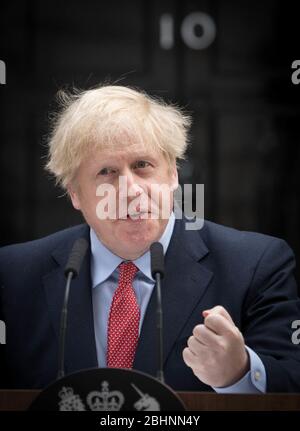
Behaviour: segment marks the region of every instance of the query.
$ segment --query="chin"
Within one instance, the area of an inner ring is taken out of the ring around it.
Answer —
[[[134,249],[139,248],[144,249],[149,243],[149,245],[156,240],[156,239],[155,235],[152,235],[141,232],[127,232],[124,234],[125,235],[120,237],[120,240],[124,239],[125,241],[133,246]]]
[[[130,245],[133,251],[142,251],[149,248],[152,242],[157,241],[160,236],[161,236],[159,226],[151,220],[141,222],[139,226],[131,226],[126,228],[120,229],[118,235],[119,239]]]

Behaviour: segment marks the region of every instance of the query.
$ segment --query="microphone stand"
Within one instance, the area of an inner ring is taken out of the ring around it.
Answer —
[[[69,295],[71,282],[74,275],[74,271],[68,271],[67,277],[63,307],[61,313],[60,329],[59,348],[59,365],[58,370],[57,379],[64,377],[65,373],[64,367],[65,357],[65,343],[67,323],[68,305]]]
[[[164,382],[163,363],[163,322],[161,294],[161,276],[160,272],[156,272],[155,277],[156,282],[157,298],[157,328],[158,350],[158,363],[159,365],[157,373],[157,377],[163,384]]]
[[[67,262],[64,273],[67,279],[65,287],[65,292],[62,310],[61,313],[60,329],[59,338],[59,355],[58,370],[57,379],[64,377],[65,373],[65,369],[64,365],[65,361],[65,344],[67,324],[68,306],[69,295],[70,291],[70,287],[72,280],[78,276],[80,269],[82,263],[85,255],[88,248],[88,241],[84,238],[80,238],[75,241]]]

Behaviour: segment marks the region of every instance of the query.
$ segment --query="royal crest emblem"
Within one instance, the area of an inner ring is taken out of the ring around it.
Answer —
[[[134,408],[139,411],[160,411],[160,405],[156,399],[150,396],[148,395],[150,394],[145,394],[132,383],[131,385],[140,396],[140,399],[134,403]]]
[[[86,401],[91,411],[119,411],[124,403],[124,398],[123,394],[119,391],[109,391],[109,384],[106,380],[101,383],[102,391],[93,391],[88,394]]]
[[[86,409],[84,404],[81,399],[79,395],[75,394],[74,395],[74,390],[70,387],[62,387],[62,388],[58,395],[61,399],[59,402],[59,410],[62,411],[85,411]]]

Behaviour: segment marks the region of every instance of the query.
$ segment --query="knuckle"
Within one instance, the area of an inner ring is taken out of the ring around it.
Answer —
[[[200,325],[195,326],[193,331],[193,335],[196,337],[202,336],[200,335],[203,333],[203,329],[204,325],[198,324]]]
[[[187,347],[182,351],[182,355],[183,359],[188,366],[190,366],[191,362],[190,357],[190,352],[188,348]]]
[[[216,316],[211,314],[212,315],[208,315],[205,319],[205,324],[209,324],[208,325],[214,322],[216,318]]]
[[[187,341],[187,345],[190,347],[193,342],[194,338],[194,336],[190,336]]]
[[[185,347],[182,352],[183,357],[186,358],[188,354],[189,350],[188,347]]]

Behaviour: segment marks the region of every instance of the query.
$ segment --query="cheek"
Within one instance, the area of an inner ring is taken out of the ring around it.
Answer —
[[[100,198],[96,196],[96,194],[86,192],[81,194],[80,201],[80,207],[81,211],[86,219],[90,220],[92,219],[93,220],[97,218],[97,211],[96,213],[98,203]]]
[[[91,187],[89,187],[84,188],[81,192],[81,197],[82,205],[84,205],[86,207],[90,207],[95,206],[101,197],[98,197],[97,195],[97,191],[96,187],[89,186]]]
[[[164,187],[160,188],[161,186],[158,188],[154,188],[152,192],[153,193],[149,193],[149,199],[154,205],[154,207],[162,209],[164,208],[168,211],[169,208],[173,201],[173,191],[172,191],[167,183],[165,183]]]

